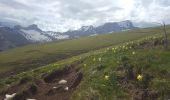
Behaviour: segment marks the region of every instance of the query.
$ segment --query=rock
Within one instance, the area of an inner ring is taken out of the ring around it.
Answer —
[[[65,80],[61,80],[57,83],[60,84],[66,84],[68,82]]]

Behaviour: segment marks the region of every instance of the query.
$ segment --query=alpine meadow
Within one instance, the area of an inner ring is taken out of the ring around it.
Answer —
[[[131,0],[97,0],[95,1],[85,0],[13,0],[9,1],[1,0],[0,3],[0,100],[169,100],[170,98],[170,17],[169,19],[170,4],[169,0],[137,0],[139,1]]]

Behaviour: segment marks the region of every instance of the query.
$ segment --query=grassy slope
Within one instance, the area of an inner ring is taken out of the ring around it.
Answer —
[[[129,93],[125,88],[120,88],[122,87],[118,85],[118,77],[123,76],[122,72],[117,71],[117,68],[122,65],[123,61],[120,59],[127,56],[129,60],[129,63],[134,65],[136,67],[140,65],[141,65],[143,69],[142,73],[148,73],[153,76],[152,80],[150,82],[149,89],[152,89],[159,92],[159,99],[166,99],[170,98],[170,95],[167,93],[170,93],[170,79],[169,75],[170,71],[170,51],[162,49],[162,46],[156,46],[152,48],[147,48],[143,49],[137,48],[131,48],[130,50],[131,44],[127,46],[126,42],[125,44],[121,44],[121,48],[119,45],[117,46],[102,49],[97,51],[91,52],[77,56],[46,66],[27,72],[25,72],[13,77],[11,77],[3,81],[0,82],[3,84],[8,84],[12,82],[14,82],[20,79],[24,76],[28,76],[31,75],[38,78],[41,73],[51,72],[52,70],[60,68],[68,64],[70,64],[76,61],[84,61],[78,65],[81,69],[84,75],[82,82],[72,96],[72,100],[82,100],[86,99],[101,100],[118,100],[131,99],[132,96]],[[137,41],[133,41],[134,45],[137,45],[147,40],[143,40]],[[105,75],[109,75],[109,80],[104,79]],[[119,48],[116,50],[112,50],[112,48]],[[99,61],[99,58],[101,58],[101,61]],[[125,48],[128,47],[128,49]],[[132,53],[135,52],[135,54]]]
[[[6,74],[10,74],[7,72],[14,73],[23,71],[51,63],[66,58],[86,52],[104,47],[105,47],[118,44],[123,42],[141,38],[142,37],[150,35],[157,33],[161,33],[161,30],[160,30],[156,28],[150,28],[148,29],[139,29],[123,32],[114,33],[105,35],[101,35],[92,37],[86,37],[78,39],[70,40],[59,42],[46,43],[46,44],[31,45],[19,48],[18,48],[3,52],[0,53],[0,77],[4,77],[4,72],[6,76]]]
[[[170,71],[170,52],[166,50],[164,50],[160,47],[154,47],[156,48],[148,49],[133,49],[119,52],[115,53],[112,51],[108,51],[105,53],[88,57],[84,62],[84,63],[88,65],[82,69],[85,73],[85,77],[78,89],[74,94],[72,98],[74,100],[84,100],[84,98],[92,99],[97,100],[123,100],[132,99],[132,95],[124,88],[121,88],[124,86],[120,86],[118,82],[119,75],[124,77],[123,72],[117,71],[118,67],[122,65],[123,62],[119,59],[126,56],[130,60],[129,64],[131,64],[135,66],[135,68],[141,65],[143,70],[142,74],[148,73],[153,76],[153,78],[150,82],[149,87],[149,89],[153,89],[154,91],[158,91],[159,94],[160,92],[159,98],[160,100],[164,100],[165,99],[170,98],[170,75],[169,77]],[[102,62],[96,61],[92,61],[95,57],[98,61],[98,58],[102,57]],[[109,75],[109,80],[105,80],[105,75]],[[103,65],[101,66],[103,66],[102,70],[99,70],[99,66]],[[132,52],[135,52],[135,55],[132,54]]]

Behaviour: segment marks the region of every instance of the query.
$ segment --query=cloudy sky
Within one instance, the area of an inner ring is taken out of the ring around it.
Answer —
[[[0,0],[0,21],[8,21],[15,22],[19,23],[23,25],[37,24],[38,26],[44,30],[59,31],[67,31],[67,30],[80,28],[81,26],[88,25],[99,25],[106,22],[116,22],[126,20],[131,20],[137,22],[156,22],[165,21],[166,23],[170,23],[170,0]]]

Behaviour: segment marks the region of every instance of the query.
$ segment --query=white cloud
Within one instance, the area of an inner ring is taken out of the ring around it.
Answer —
[[[170,17],[169,19],[170,13],[170,0],[9,0],[11,1],[4,0],[0,0],[0,19],[3,21],[11,21],[9,20],[15,21],[23,25],[36,24],[41,28],[45,30],[60,31],[66,31],[71,29],[75,29],[79,28],[84,25],[97,25],[101,24],[105,22],[114,21],[131,20],[141,22],[139,21],[152,22],[161,21],[163,20],[168,23],[170,23]]]

